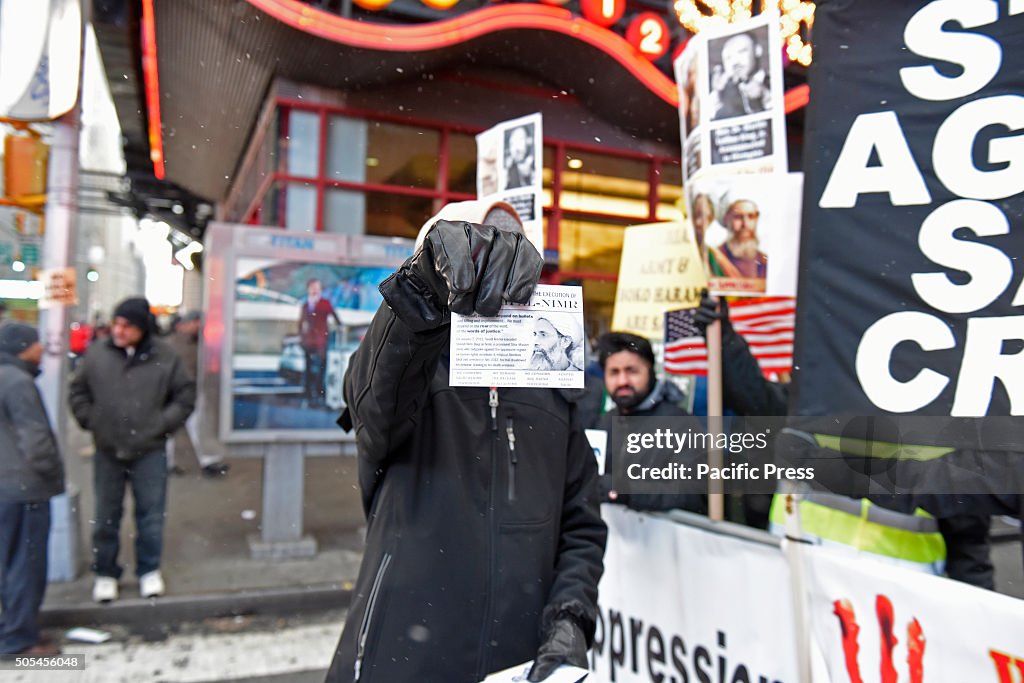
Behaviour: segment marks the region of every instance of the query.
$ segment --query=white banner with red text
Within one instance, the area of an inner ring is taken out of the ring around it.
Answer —
[[[811,630],[814,643],[824,657],[831,683],[943,683],[950,682],[995,683],[1022,683],[1024,679],[1024,601],[943,578],[874,561],[857,559],[817,546],[805,546],[802,551],[806,558]]]

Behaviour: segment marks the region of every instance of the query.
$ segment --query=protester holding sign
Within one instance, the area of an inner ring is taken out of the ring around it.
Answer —
[[[455,387],[449,386],[449,339],[451,314],[495,316],[504,302],[529,303],[543,265],[539,252],[523,237],[517,215],[507,204],[478,201],[447,206],[425,225],[416,254],[380,286],[384,301],[348,367],[344,384],[347,407],[339,423],[355,428],[362,499],[368,518],[367,545],[349,614],[327,680],[399,683],[438,681],[475,683],[491,673],[535,659],[529,681],[545,680],[562,662],[587,667],[586,653],[594,633],[606,530],[598,511],[596,462],[580,424],[575,401],[580,391],[514,388]]]
[[[852,516],[861,529],[871,529],[872,533],[861,533],[852,547],[890,559],[915,559],[927,558],[927,562],[917,562],[917,567],[938,574],[945,572],[950,578],[988,589],[995,588],[988,536],[988,519],[986,515],[970,514],[970,507],[964,500],[959,504],[950,497],[943,500],[945,515],[938,519],[913,513],[916,503],[912,496],[873,495],[872,501],[885,509],[860,519],[861,502],[847,496],[813,493],[809,487],[804,487],[805,498],[801,503],[801,514],[805,521],[804,540],[843,542],[855,540],[837,536],[835,530],[842,527],[850,528],[850,510],[859,510]],[[740,415],[759,416],[782,416],[788,414],[790,385],[767,381],[764,376],[746,341],[732,329],[726,302],[705,295],[694,319],[704,333],[708,324],[720,319],[722,326],[722,361],[724,406]],[[767,527],[768,500],[761,496],[747,494],[744,498],[744,510],[750,524]],[[782,507],[777,498],[771,509],[771,520],[780,533],[784,521]],[[814,440],[818,435],[805,434],[796,438]]]

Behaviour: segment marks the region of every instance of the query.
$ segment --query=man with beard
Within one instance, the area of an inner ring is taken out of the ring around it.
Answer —
[[[747,199],[737,199],[727,203],[723,222],[729,234],[728,239],[718,247],[709,246],[709,263],[712,276],[734,279],[765,279],[767,270],[767,255],[760,251],[757,230],[759,218],[759,210],[756,203]]]
[[[655,358],[651,345],[646,339],[633,334],[621,332],[608,332],[598,339],[599,362],[604,372],[605,387],[616,406],[602,417],[602,427],[610,436],[617,417],[688,417],[689,413],[679,406],[684,397],[678,388],[670,382],[657,379],[654,372]],[[706,511],[704,496],[691,494],[641,494],[621,495],[612,489],[611,475],[613,458],[617,457],[609,449],[605,466],[605,473],[601,478],[601,488],[605,500],[624,504],[635,510],[664,510],[678,508],[702,513]],[[644,463],[654,466],[665,463]]]
[[[548,318],[542,317],[535,319],[534,336],[534,350],[530,360],[529,370],[562,371],[582,370],[582,359],[576,363],[576,357],[582,355],[578,349],[580,337],[571,319],[566,316]]]
[[[698,250],[702,252],[706,244],[713,247],[721,245],[727,238],[726,230],[715,219],[715,210],[711,197],[706,193],[700,193],[692,198],[691,221]]]
[[[742,33],[726,39],[721,48],[721,64],[712,67],[711,80],[712,91],[710,95],[714,120],[762,112],[770,108],[771,104],[770,78],[767,71],[759,65],[764,51],[750,33]]]

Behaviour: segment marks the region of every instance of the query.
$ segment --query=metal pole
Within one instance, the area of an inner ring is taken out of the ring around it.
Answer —
[[[706,343],[708,354],[707,392],[708,398],[707,414],[708,418],[708,433],[715,435],[723,432],[722,407],[723,403],[722,380],[722,357],[721,324],[718,320],[707,326]],[[724,483],[722,479],[708,478],[708,515],[711,520],[720,521],[724,519]],[[708,465],[712,470],[719,469],[724,465],[723,449],[717,447],[718,439],[712,439],[708,452]]]
[[[74,231],[77,207],[79,134],[79,105],[54,123],[48,166],[47,194],[42,251],[42,268],[45,270],[70,267],[74,261]],[[64,427],[67,417],[67,394],[69,307],[57,305],[39,311],[39,331],[45,347],[45,353],[41,363],[42,374],[38,382],[45,406],[59,440],[62,452],[66,453],[66,431]]]

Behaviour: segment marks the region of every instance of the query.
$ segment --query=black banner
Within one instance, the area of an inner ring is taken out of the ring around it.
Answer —
[[[792,406],[797,415],[909,415],[945,417],[1024,416],[1024,95],[1024,3],[1012,0],[905,2],[823,0],[817,4],[814,28],[814,61],[810,71],[811,98],[806,118],[805,187]],[[987,448],[983,429],[939,430],[942,446]],[[1000,450],[1006,446],[1005,433],[999,434]]]

